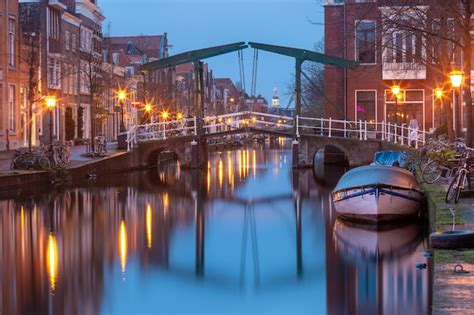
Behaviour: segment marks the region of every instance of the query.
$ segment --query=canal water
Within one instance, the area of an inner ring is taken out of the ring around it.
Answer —
[[[291,152],[283,142],[275,148],[260,146],[212,153],[207,167],[200,171],[184,171],[176,163],[163,168],[96,179],[72,188],[53,191],[20,191],[1,196],[0,205],[0,314],[312,314],[429,314],[431,299],[430,265],[422,254],[426,249],[426,239],[419,224],[393,226],[378,230],[337,220],[330,200],[330,188],[315,180],[312,170],[294,172],[291,167]],[[326,170],[325,178],[332,182],[343,173],[343,169]],[[428,269],[416,269],[418,263],[428,263]]]

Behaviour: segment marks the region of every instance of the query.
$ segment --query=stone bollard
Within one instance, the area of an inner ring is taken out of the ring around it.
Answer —
[[[199,148],[198,143],[197,141],[193,139],[191,142],[191,165],[190,165],[192,169],[196,169],[200,167],[199,154]]]
[[[295,139],[292,143],[292,167],[295,168],[299,168],[299,141]]]

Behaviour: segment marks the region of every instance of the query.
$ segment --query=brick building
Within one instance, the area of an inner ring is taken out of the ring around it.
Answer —
[[[196,78],[194,66],[192,62],[178,65],[174,68],[175,74],[175,87],[174,104],[176,111],[182,112],[187,118],[195,115],[196,82]],[[215,86],[216,80],[213,75],[213,71],[209,69],[209,65],[206,63],[203,64],[204,100],[205,105],[204,112],[204,116],[219,114],[219,109],[217,105]]]
[[[217,114],[237,112],[244,110],[246,108],[242,93],[239,91],[230,78],[216,78],[214,81],[216,92],[216,104]]]
[[[22,0],[20,4],[22,31],[38,36],[40,60],[38,74],[38,90],[39,98],[35,105],[38,115],[37,129],[41,143],[49,143],[50,139],[59,140],[85,139],[91,137],[92,128],[96,128],[96,116],[100,106],[97,95],[101,94],[98,90],[99,83],[94,83],[100,76],[102,69],[102,22],[104,18],[101,14],[96,0],[60,0],[54,1],[42,0],[38,1]],[[56,96],[58,102],[51,115],[46,111],[41,97]]]
[[[385,18],[397,12],[396,2],[372,0],[327,0],[324,8],[325,14],[325,53],[359,62],[359,68],[346,70],[325,65],[324,74],[325,93],[327,97],[325,104],[325,116],[336,118],[346,117],[352,120],[382,121],[401,124],[406,123],[414,116],[418,120],[421,130],[431,130],[439,126],[444,119],[440,101],[434,95],[436,88],[442,88],[446,91],[446,74],[442,73],[433,61],[436,53],[436,43],[388,24]],[[423,21],[418,19],[428,29],[436,30],[437,15],[443,14],[430,5],[430,1],[419,1],[420,6],[426,13],[427,18]],[[453,48],[450,54],[452,69],[461,69],[461,50]],[[401,92],[396,102],[390,88],[395,85],[400,86]],[[458,117],[462,117],[463,106],[460,106],[460,113]],[[410,16],[410,10],[403,13]],[[453,109],[453,118],[457,117]],[[445,96],[450,96],[447,91]]]
[[[27,117],[26,114],[26,108],[24,100],[25,96],[25,85],[21,75],[21,64],[20,60],[21,56],[18,1],[12,0],[7,0],[0,3],[0,103],[0,150],[4,150],[8,148],[12,149],[26,144],[27,138],[25,126]]]
[[[260,112],[267,112],[268,108],[268,103],[265,97],[261,96],[262,95],[255,96],[251,96],[245,95],[245,101],[246,107],[249,111]]]

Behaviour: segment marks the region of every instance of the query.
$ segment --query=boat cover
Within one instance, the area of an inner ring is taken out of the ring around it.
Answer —
[[[383,185],[405,189],[411,189],[421,191],[421,189],[416,179],[412,173],[404,169],[397,167],[381,165],[368,165],[364,166],[358,167],[349,171],[342,176],[333,192],[346,190],[359,187],[369,187],[377,185]]]
[[[378,165],[387,165],[392,166],[396,162],[398,162],[398,166],[402,167],[406,164],[406,160],[407,156],[405,152],[401,151],[380,151],[375,154],[375,158],[373,163],[371,164]]]

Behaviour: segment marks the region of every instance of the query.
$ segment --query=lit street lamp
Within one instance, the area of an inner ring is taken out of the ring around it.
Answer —
[[[461,118],[460,111],[460,106],[457,106],[456,99],[456,94],[457,90],[461,90],[460,89],[463,84],[464,78],[464,73],[461,71],[451,71],[449,74],[450,79],[452,87],[454,92],[453,99],[453,106],[455,122],[455,124],[456,134],[458,138],[460,135],[461,124],[460,122]]]
[[[121,115],[120,128],[120,132],[124,132],[125,131],[124,118],[124,103],[126,99],[126,91],[124,90],[120,90],[118,91],[117,92],[117,97],[120,103],[121,107]]]
[[[146,103],[148,104],[145,104],[144,109],[146,113],[149,117],[150,123],[153,123],[151,113],[153,107],[150,103]]]
[[[57,100],[55,96],[49,96],[45,97],[45,102],[46,106],[49,111],[50,115],[49,128],[49,144],[52,145],[53,141],[53,111],[56,106]]]
[[[437,100],[438,99],[442,99],[444,93],[442,89],[443,88],[438,88],[440,87],[434,89],[434,94]]]
[[[396,85],[392,86],[392,93],[394,97],[395,95],[395,123],[398,124],[398,99],[400,95],[401,91],[401,90],[399,85]]]

